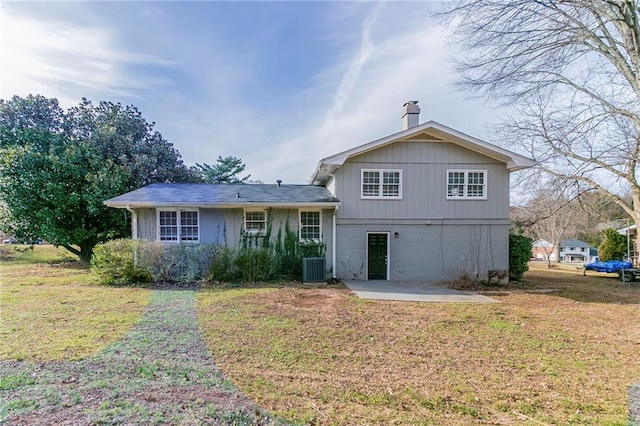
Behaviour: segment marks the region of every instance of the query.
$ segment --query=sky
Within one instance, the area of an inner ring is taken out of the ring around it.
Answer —
[[[103,100],[135,105],[149,122],[180,152],[185,164],[214,163],[218,156],[239,156],[246,164],[246,174],[261,182],[307,183],[320,159],[402,130],[401,111],[404,102],[417,99],[421,108],[420,122],[432,120],[490,142],[489,127],[499,121],[498,112],[487,107],[481,99],[472,99],[452,86],[454,71],[450,59],[459,53],[447,41],[446,31],[430,15],[434,2],[303,1],[255,2],[192,1],[26,2],[1,1],[0,6],[0,99],[36,94],[58,99],[64,109],[78,104],[84,96],[95,103]]]

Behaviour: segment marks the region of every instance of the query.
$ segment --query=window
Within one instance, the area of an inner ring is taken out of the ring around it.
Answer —
[[[486,199],[486,171],[474,170],[448,170],[447,193],[447,199]]]
[[[383,169],[377,170],[367,169],[363,169],[361,179],[361,198],[394,199],[402,199],[402,170],[391,170]]]
[[[159,211],[160,241],[178,241],[178,236],[177,212],[175,211]]]
[[[199,219],[197,210],[187,210],[183,211],[173,210],[159,210],[158,213],[159,240],[167,242],[195,242],[199,241]]]
[[[198,211],[180,211],[180,237],[181,241],[198,241],[199,237],[198,236]]]
[[[321,215],[319,211],[300,211],[300,240],[321,240]]]
[[[266,210],[255,210],[253,211],[245,211],[245,232],[249,234],[256,235],[264,235],[266,231]]]

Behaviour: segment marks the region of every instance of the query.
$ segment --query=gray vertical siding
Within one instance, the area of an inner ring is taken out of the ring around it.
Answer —
[[[155,241],[157,237],[156,217],[156,213],[155,209],[151,208],[145,208],[141,209],[136,209],[137,214],[138,230],[138,238],[142,240]]]
[[[446,141],[397,142],[352,158],[336,171],[335,194],[342,201],[337,220],[337,276],[342,279],[367,279],[367,232],[388,232],[390,237],[389,280],[449,281],[465,273],[482,279],[491,269],[508,269],[509,175],[505,164]],[[402,169],[402,200],[361,200],[361,169]],[[446,200],[447,169],[466,169],[487,170],[487,200]]]
[[[234,209],[215,209],[199,208],[200,224],[200,243],[225,245],[236,249],[239,246],[244,225],[244,210],[240,208]],[[272,239],[276,239],[279,229],[283,232],[287,221],[290,229],[297,231],[299,226],[299,218],[298,209],[267,209],[272,226]],[[152,208],[136,209],[138,217],[138,238],[142,240],[153,241],[157,240],[156,210]],[[332,242],[332,228],[333,210],[325,209],[321,211],[322,221],[322,239],[326,246],[327,266],[329,272],[331,270]]]
[[[338,218],[377,218],[381,217],[414,219],[421,218],[508,218],[509,194],[509,175],[505,164],[451,143],[443,142],[397,142],[388,146],[363,154],[351,159],[335,172],[336,178],[335,193],[342,202]],[[361,170],[366,168],[380,169],[402,169],[402,200],[361,200]],[[487,170],[487,200],[446,200],[447,169],[470,169]]]

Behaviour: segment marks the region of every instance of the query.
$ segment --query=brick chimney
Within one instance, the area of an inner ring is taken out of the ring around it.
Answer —
[[[403,109],[403,113],[402,117],[403,123],[403,130],[409,129],[409,128],[417,126],[419,123],[419,119],[420,109],[418,106],[418,101],[409,101],[404,104]]]

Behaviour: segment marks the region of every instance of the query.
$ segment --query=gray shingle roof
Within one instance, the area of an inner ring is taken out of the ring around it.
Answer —
[[[151,207],[187,206],[196,207],[237,207],[254,205],[269,206],[325,206],[329,207],[341,204],[324,186],[303,185],[241,184],[189,184],[155,183],[110,199],[104,202],[107,206],[120,208]]]
[[[564,239],[563,241],[562,239],[560,246],[563,247],[590,247],[590,245],[582,241],[575,239]]]

